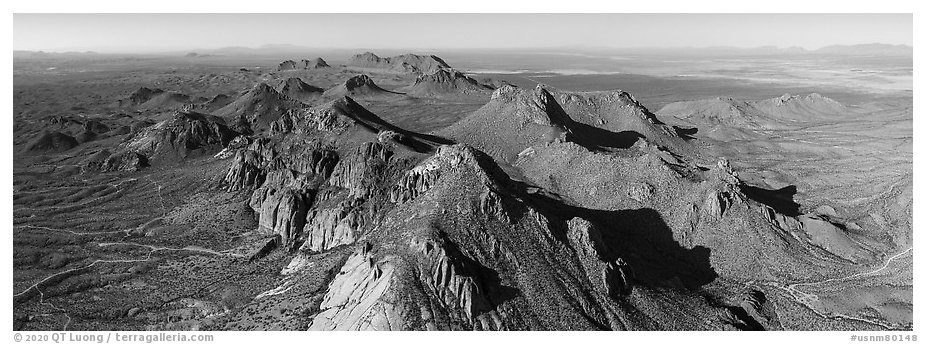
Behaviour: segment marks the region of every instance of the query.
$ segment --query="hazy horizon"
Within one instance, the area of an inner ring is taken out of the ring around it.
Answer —
[[[796,47],[812,50],[831,45],[884,44],[900,44],[912,46],[912,14],[907,14],[14,14],[14,50],[59,52],[72,51],[93,51],[103,53],[152,53],[237,47],[256,48],[269,45],[293,45],[301,48],[324,49],[414,49],[424,50],[533,49],[647,49]]]

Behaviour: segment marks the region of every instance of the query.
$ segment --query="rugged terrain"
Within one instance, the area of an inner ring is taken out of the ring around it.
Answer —
[[[519,80],[520,86],[467,74],[437,56],[408,54],[385,58],[365,52],[336,65],[321,58],[298,58],[251,68],[127,59],[103,69],[92,63],[68,64],[51,57],[16,60],[14,80],[14,328],[24,330],[163,330],[172,329],[241,330],[871,330],[912,328],[912,109],[904,101],[845,104],[820,94],[790,95],[761,100],[726,97],[671,102],[655,112],[626,90],[577,91]]]

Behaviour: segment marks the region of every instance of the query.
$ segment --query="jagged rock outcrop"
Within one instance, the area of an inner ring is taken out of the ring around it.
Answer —
[[[500,320],[497,314],[488,315],[484,313],[493,311],[494,307],[480,278],[480,270],[477,263],[467,257],[443,237],[436,240],[429,240],[418,238],[413,241],[412,246],[416,248],[420,273],[419,279],[433,296],[446,307],[460,309],[469,323],[483,321],[483,329],[504,329],[504,325]]]
[[[448,64],[438,57],[433,55],[423,55],[407,54],[383,58],[369,52],[351,56],[347,65],[360,67],[386,69],[393,71],[409,73],[423,73],[428,74],[433,73],[440,69],[448,69],[452,68]]]
[[[365,142],[356,148],[353,153],[349,155],[338,163],[332,172],[328,182],[331,185],[347,189],[349,197],[360,198],[369,198],[383,175],[385,167],[394,153],[386,146],[378,142]]]
[[[256,190],[248,203],[258,216],[258,233],[280,236],[280,246],[289,248],[300,235],[305,223],[307,210],[311,204],[313,198],[312,194],[297,189],[280,189],[267,187]]]
[[[364,223],[364,217],[360,210],[361,202],[357,199],[349,199],[341,202],[336,206],[332,208],[314,209],[308,212],[303,231],[304,243],[300,251],[322,252],[338,246],[354,243],[359,235],[358,230]]]
[[[739,186],[741,183],[736,173],[730,166],[728,160],[723,158],[718,161],[716,169],[712,170],[710,179],[715,186],[706,196],[702,207],[701,207],[704,217],[716,220],[720,219],[729,208],[735,204],[744,202],[746,198],[741,191]]]
[[[454,173],[464,171],[484,179],[488,185],[492,183],[480,163],[479,153],[474,148],[464,144],[440,145],[436,153],[405,173],[401,179],[392,187],[389,198],[391,202],[401,204],[409,201],[428,191],[437,181],[442,174],[450,172]],[[479,204],[494,209],[487,210],[491,214],[497,212],[501,202],[496,195],[481,194],[482,198]]]
[[[392,187],[390,194],[390,201],[394,203],[404,203],[415,198],[420,194],[426,192],[436,181],[440,175],[443,165],[451,162],[446,160],[446,156],[442,156],[438,153],[421,164],[408,171],[396,185]],[[438,150],[444,149],[444,145]]]
[[[259,226],[258,231],[267,234],[279,234],[281,238],[281,246],[293,249],[293,244],[301,235],[306,223],[308,211],[314,201],[318,187],[328,178],[338,160],[337,153],[317,146],[293,147],[300,150],[291,154],[278,154],[271,148],[267,146],[267,141],[259,139],[246,149],[238,151],[236,158],[231,165],[225,179],[229,190],[241,189],[251,185],[261,185],[253,192],[248,205],[255,211]]]
[[[270,145],[270,141],[265,138],[257,138],[247,146],[233,150],[234,158],[230,163],[228,171],[223,179],[223,182],[229,192],[244,189],[253,186],[259,186],[263,184],[270,163],[275,160],[276,154]],[[230,143],[229,148],[233,145]],[[243,143],[239,141],[238,144]]]
[[[262,184],[266,176],[263,167],[264,163],[261,155],[253,150],[243,149],[236,151],[234,159],[223,181],[227,184],[226,188],[228,192],[244,189],[250,186]]]
[[[214,158],[221,159],[227,159],[235,156],[237,150],[242,149],[247,147],[251,144],[251,140],[247,136],[239,135],[230,141],[226,147],[214,155]]]

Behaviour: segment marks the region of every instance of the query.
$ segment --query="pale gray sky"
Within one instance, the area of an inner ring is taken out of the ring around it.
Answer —
[[[76,50],[93,50],[101,52],[147,52],[215,48],[231,46],[255,47],[266,44],[290,44],[320,48],[407,48],[430,49],[464,48],[520,48],[577,46],[600,47],[707,47],[714,46],[753,47],[769,45],[783,47],[799,46],[810,49],[836,44],[882,43],[912,45],[912,14],[907,14],[14,14],[14,49],[55,51]]]

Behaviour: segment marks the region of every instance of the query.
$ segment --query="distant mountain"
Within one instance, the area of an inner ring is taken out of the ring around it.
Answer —
[[[400,72],[413,73],[421,73],[428,74],[433,73],[441,69],[451,69],[450,65],[435,55],[423,55],[407,54],[384,58],[370,52],[355,55],[348,60],[348,65],[370,68],[376,68],[387,69]]]
[[[369,76],[362,74],[358,74],[348,79],[344,82],[329,89],[324,92],[324,96],[330,98],[339,98],[345,96],[360,98],[368,98],[399,95],[398,93],[386,90],[375,84],[373,80]]]
[[[308,84],[296,77],[291,77],[281,81],[278,85],[277,90],[288,97],[297,100],[304,101],[320,95],[325,91],[324,89],[314,86]]]
[[[895,45],[887,44],[874,43],[870,44],[850,45],[834,45],[828,46],[812,51],[812,53],[819,54],[852,55],[878,55],[882,56],[887,55],[891,55],[912,56],[913,52],[913,47],[906,45]]]
[[[470,95],[487,96],[494,90],[491,87],[484,85],[460,72],[452,70],[440,69],[432,73],[419,75],[413,84],[405,89],[407,94],[419,97],[437,97]]]

